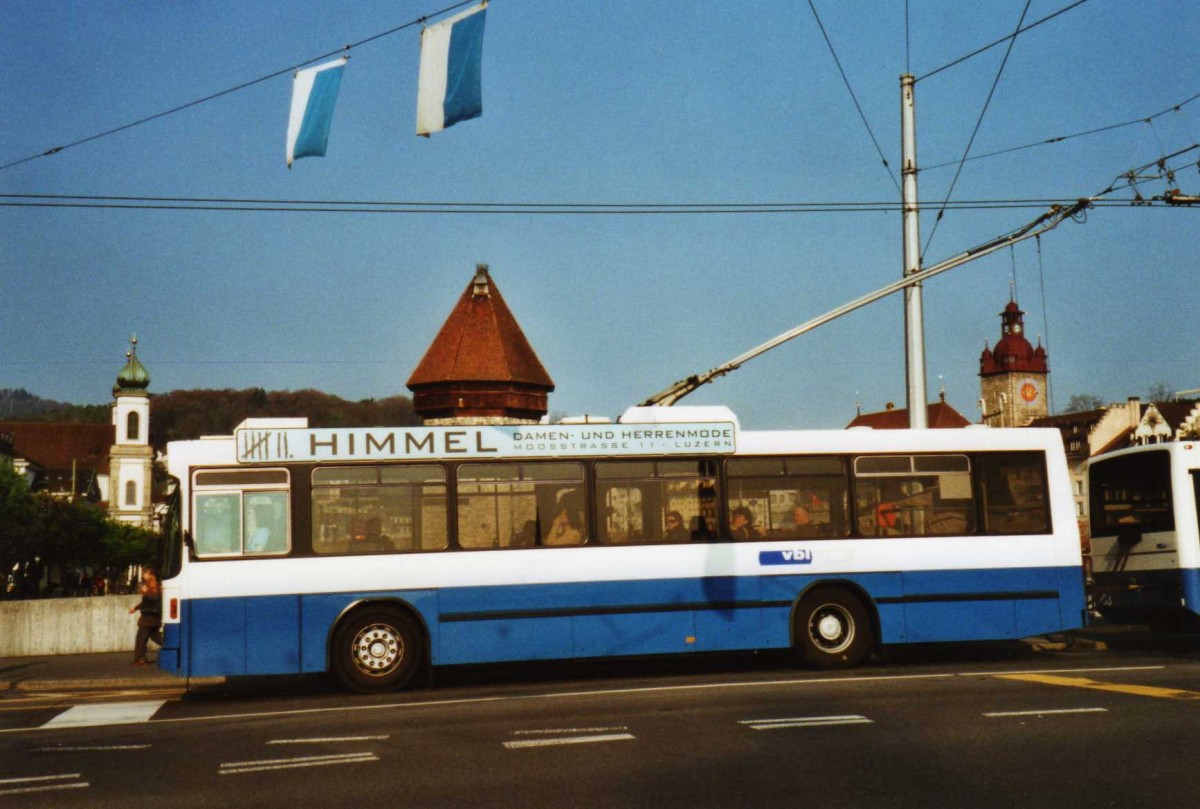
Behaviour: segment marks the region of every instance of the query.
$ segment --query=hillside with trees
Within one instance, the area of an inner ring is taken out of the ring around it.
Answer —
[[[414,413],[411,398],[400,396],[351,402],[316,390],[271,391],[256,388],[243,390],[177,390],[151,398],[151,440],[156,447],[163,448],[168,441],[191,439],[206,435],[229,435],[244,419],[254,417],[307,417],[311,427],[407,426],[420,424],[422,420]]]
[[[205,435],[229,435],[242,420],[251,417],[307,417],[311,427],[408,426],[421,424],[409,397],[399,396],[353,402],[315,390],[275,391],[253,388],[244,390],[222,389],[178,390],[151,396],[151,440],[156,449],[163,450],[168,441],[192,439]],[[22,389],[2,389],[0,395],[0,418],[17,421],[105,423],[111,419],[110,405],[74,405],[41,398]]]

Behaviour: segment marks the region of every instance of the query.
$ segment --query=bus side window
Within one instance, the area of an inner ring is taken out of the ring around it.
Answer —
[[[583,492],[584,478],[582,465],[574,462],[534,462],[499,464],[463,464],[458,471],[458,530],[459,546],[465,549],[510,547],[527,547],[533,544],[566,546],[583,544],[587,540]]]
[[[727,463],[729,512],[740,506],[748,507],[754,516],[754,525],[764,532],[768,539],[797,539],[846,537],[849,533],[848,508],[848,493],[844,464],[840,458],[821,456],[798,456],[781,458],[730,459]]]
[[[614,545],[672,543],[711,540],[716,514],[716,464],[708,460],[665,461],[629,460],[625,461],[601,461],[596,464],[596,508],[600,543]]]
[[[244,547],[247,554],[279,554],[287,551],[287,494],[282,492],[263,492],[261,493],[245,493],[244,498],[243,530],[245,537]]]
[[[197,493],[195,497],[195,528],[193,540],[197,556],[220,556],[240,553],[240,493]]]
[[[1035,452],[980,454],[976,459],[980,472],[985,528],[988,533],[1041,533],[1049,530],[1049,519],[1044,454]]]
[[[944,455],[896,455],[860,456],[854,459],[858,528],[863,536],[943,536],[972,534],[975,530],[975,503],[972,491],[970,458],[964,455],[948,454]]]

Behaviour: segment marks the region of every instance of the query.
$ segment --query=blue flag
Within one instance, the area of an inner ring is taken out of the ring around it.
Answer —
[[[417,109],[417,135],[427,136],[462,121],[482,115],[481,69],[482,47],[487,2],[422,30]]]
[[[334,110],[347,57],[342,57],[331,62],[296,72],[294,79],[292,100],[288,126],[286,158],[289,170],[295,158],[325,155]]]

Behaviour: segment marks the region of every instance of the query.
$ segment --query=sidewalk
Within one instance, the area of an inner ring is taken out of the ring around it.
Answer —
[[[7,658],[0,658],[0,692],[12,690],[31,691],[50,691],[87,688],[142,688],[165,687],[184,688],[224,683],[225,677],[183,678],[161,671],[153,661],[147,666],[132,666],[132,652],[72,655],[55,655]]]

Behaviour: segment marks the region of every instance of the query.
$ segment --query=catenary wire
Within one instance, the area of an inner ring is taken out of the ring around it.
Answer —
[[[660,216],[801,214],[892,213],[902,211],[902,204],[895,202],[863,203],[810,203],[804,204],[661,206],[598,207],[580,206],[476,206],[469,204],[404,203],[394,206],[383,203],[348,204],[332,203],[297,204],[177,201],[84,201],[55,198],[15,200],[0,194],[0,207],[38,209],[84,209],[181,211],[247,213],[294,213],[404,215],[429,214],[448,215],[569,216]],[[1076,200],[1063,198],[1051,201],[983,201],[972,203],[949,203],[946,210],[1038,210],[1053,204],[1071,204]],[[1142,199],[1110,199],[1095,200],[1095,207],[1120,207],[1150,203]]]
[[[175,107],[87,137],[0,165],[0,171],[43,157],[55,155],[65,150],[134,128],[231,94],[291,72],[301,67],[339,54],[425,22],[431,17],[438,16],[470,4],[477,0],[463,0],[445,8],[352,43],[346,44],[341,48],[310,58],[260,77]]]
[[[966,163],[1007,154],[1040,146],[1055,144],[1082,137],[1114,130],[1147,122],[1173,112],[1180,112],[1183,107],[1199,99],[1200,92],[1185,100],[1150,116],[1144,116],[1067,135],[1054,137],[1042,140],[978,155],[967,158]],[[921,171],[928,171],[958,164],[959,161],[947,161],[922,167]]]
[[[871,140],[875,147],[884,167],[888,172],[897,190],[900,191],[900,184],[887,159],[872,129],[856,96],[818,13],[813,0],[808,0],[809,6],[834,60],[843,81],[849,93],[863,123],[867,130]]]
[[[1089,1],[1087,0],[1078,0],[1070,5],[1065,7],[1022,28],[1020,27],[1013,33],[978,49],[919,77],[915,81],[920,82],[985,52],[996,46],[1013,39],[1020,34],[1044,23]]]
[[[934,225],[920,253],[921,259],[926,254],[946,210],[946,205],[952,196],[953,192],[982,123],[1016,41],[1016,32],[1019,32],[1032,1],[1026,0],[1021,16],[1018,21],[1014,34],[1009,40],[1008,47],[1002,60],[963,154],[946,194],[945,199],[935,218]]]

